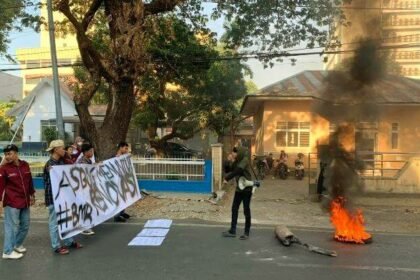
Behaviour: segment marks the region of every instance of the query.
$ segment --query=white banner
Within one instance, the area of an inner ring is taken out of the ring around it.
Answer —
[[[114,216],[121,211],[139,200],[141,196],[133,164],[129,155],[125,155],[104,161],[100,164],[96,164],[90,165],[86,164],[64,165],[53,166],[50,172],[51,181],[54,200],[54,207],[56,212],[59,232],[61,239],[69,238],[83,231],[101,223]]]

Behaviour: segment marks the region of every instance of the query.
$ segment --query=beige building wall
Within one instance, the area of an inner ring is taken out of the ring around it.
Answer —
[[[418,106],[388,106],[383,109],[380,118],[378,133],[378,146],[377,150],[380,152],[412,153],[420,153],[420,111]],[[392,123],[398,123],[398,145],[397,149],[392,149],[391,141],[392,137]]]
[[[27,96],[30,91],[45,77],[52,77],[51,60],[48,26],[42,26],[40,33],[40,48],[26,48],[18,49],[16,53],[18,62],[20,62],[22,70],[23,85],[22,92],[22,97]],[[56,31],[56,44],[58,65],[68,65],[73,64],[79,61],[80,56],[76,39],[74,35],[69,34],[64,37],[63,35]],[[59,67],[58,71],[61,79],[73,77],[73,67]],[[55,11],[54,16],[55,21],[63,20],[63,15]],[[46,4],[41,10],[41,16],[47,19],[47,13]],[[41,1],[45,4],[46,0]]]
[[[258,155],[263,155],[264,153],[264,145],[265,147],[264,138],[264,116],[265,112],[264,108],[264,104],[260,106],[259,110],[255,116],[254,117],[255,140],[255,147],[251,148],[252,153]]]
[[[289,155],[291,154],[316,152],[317,143],[321,144],[328,141],[329,131],[329,122],[325,119],[311,112],[312,110],[311,106],[311,101],[283,101],[281,102],[269,102],[265,103],[265,108],[263,120],[263,130],[262,137],[264,149],[264,153],[272,152],[276,154],[280,153],[281,150],[285,150]],[[277,131],[277,122],[310,122],[310,130],[309,147],[290,147],[278,146],[276,138]],[[258,144],[258,137],[256,141]]]

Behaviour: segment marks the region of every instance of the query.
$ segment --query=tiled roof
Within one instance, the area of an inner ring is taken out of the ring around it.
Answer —
[[[272,96],[299,97],[308,97],[323,98],[322,93],[324,90],[326,85],[325,80],[328,73],[327,71],[304,71],[295,75],[272,84],[261,89],[256,95]],[[373,86],[372,87],[375,92],[375,101],[379,103],[420,103],[420,80],[417,80],[405,77],[389,75],[382,79]]]

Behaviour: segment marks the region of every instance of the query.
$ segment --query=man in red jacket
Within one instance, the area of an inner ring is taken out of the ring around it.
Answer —
[[[30,206],[35,203],[35,193],[30,168],[27,162],[18,159],[18,147],[12,144],[7,146],[3,149],[5,160],[0,168],[0,201],[3,200],[4,214],[4,240],[3,259],[20,259],[27,250],[23,245],[24,240],[28,233],[30,221]]]

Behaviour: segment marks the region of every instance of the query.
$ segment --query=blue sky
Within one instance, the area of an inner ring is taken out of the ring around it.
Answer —
[[[247,62],[253,72],[253,78],[247,77],[247,79],[250,79],[257,85],[258,89],[305,70],[322,70],[322,57],[315,55],[299,57],[295,66],[292,66],[290,62],[285,60],[283,63],[275,63],[274,67],[270,68],[264,69],[262,63],[255,59],[249,60]],[[11,43],[8,50],[8,54],[15,55],[16,53],[16,49],[21,48],[34,48],[39,47],[40,42],[39,35],[30,29],[26,29],[21,32],[12,32],[10,35]],[[219,37],[223,32],[223,19],[217,19],[219,20],[209,22],[208,25],[210,29],[218,33]],[[11,65],[10,62],[4,59],[0,59],[0,69],[13,68],[18,68],[18,65]],[[204,11],[209,14],[214,5],[212,4],[205,4]],[[19,70],[18,71],[6,72],[13,75],[20,75]]]

